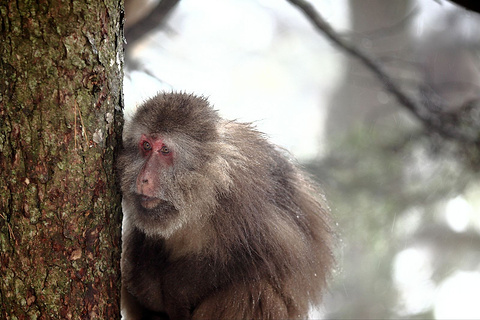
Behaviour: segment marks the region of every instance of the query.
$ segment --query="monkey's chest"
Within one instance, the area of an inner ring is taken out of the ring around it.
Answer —
[[[188,312],[207,296],[224,282],[216,271],[214,273],[211,263],[208,259],[183,259],[171,262],[164,257],[157,256],[155,260],[141,260],[136,263],[136,269],[137,279],[132,279],[130,290],[145,307],[153,311],[160,312],[175,313],[175,314]]]
[[[158,263],[158,262],[147,259],[142,261],[134,261],[132,271],[133,276],[129,279],[128,287],[129,291],[133,294],[144,307],[153,311],[160,312],[164,312],[163,293],[162,269]]]

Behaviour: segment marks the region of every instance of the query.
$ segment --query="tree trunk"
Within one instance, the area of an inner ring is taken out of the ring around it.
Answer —
[[[21,1],[3,0],[0,4],[0,282],[0,319],[120,319],[119,307],[121,214],[120,195],[114,178],[114,158],[121,141],[122,113],[122,66],[123,60],[122,1],[113,0],[95,1]]]

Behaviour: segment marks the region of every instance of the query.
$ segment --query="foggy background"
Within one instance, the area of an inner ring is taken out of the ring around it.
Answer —
[[[312,313],[312,318],[337,319],[376,319],[399,318],[416,319],[480,319],[480,190],[478,180],[480,160],[479,65],[480,16],[446,1],[420,0],[411,1],[351,0],[310,1],[342,41],[353,45],[388,73],[395,85],[413,101],[417,108],[409,109],[359,60],[333,44],[321,33],[313,28],[308,18],[289,2],[276,0],[181,0],[158,21],[157,27],[129,37],[129,30],[141,28],[149,13],[154,12],[159,4],[178,1],[125,0],[126,34],[125,111],[127,120],[143,100],[161,91],[184,91],[206,96],[223,117],[253,123],[275,143],[289,149],[319,183],[326,195],[337,225],[337,267],[332,276],[329,290],[320,308]]]

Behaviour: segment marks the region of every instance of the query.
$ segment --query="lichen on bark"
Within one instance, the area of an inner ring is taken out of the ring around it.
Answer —
[[[120,198],[114,175],[114,159],[121,139],[122,115],[122,6],[121,1],[78,1],[68,2],[60,1],[1,1],[0,6],[0,275],[0,319],[88,319],[92,318],[107,319],[119,318],[119,269],[121,218]]]

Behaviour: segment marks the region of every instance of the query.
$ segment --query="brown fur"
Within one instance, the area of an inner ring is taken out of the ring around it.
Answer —
[[[321,299],[327,276],[333,264],[329,215],[312,184],[283,151],[270,144],[263,136],[249,125],[222,120],[203,98],[180,93],[158,94],[139,108],[124,134],[124,148],[118,163],[124,202],[125,217],[123,243],[122,270],[123,283],[122,302],[126,319],[153,319],[157,317],[175,319],[270,319],[305,318],[311,305],[317,304]],[[146,214],[136,203],[136,180],[146,161],[139,155],[138,144],[142,133],[159,135],[175,153],[173,165],[167,169],[158,171],[158,197],[166,202],[159,214]]]

